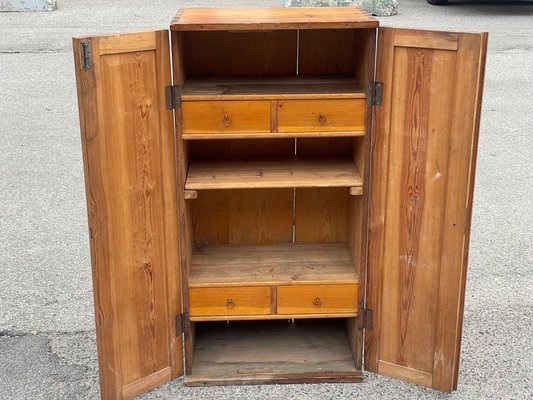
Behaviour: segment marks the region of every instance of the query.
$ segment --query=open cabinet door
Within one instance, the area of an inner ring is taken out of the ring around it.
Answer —
[[[434,32],[415,30],[379,28],[376,81],[383,83],[382,104],[375,107],[370,198],[367,290],[367,309],[373,310],[373,327],[365,332],[365,366],[367,370],[417,383],[444,391],[455,389],[457,382],[471,213],[487,35],[481,34]]]
[[[165,108],[165,86],[171,84],[168,31],[152,32],[73,39],[88,211],[101,396],[105,399],[131,398],[155,387],[183,373],[182,336],[176,326],[176,317],[181,311],[176,194],[176,170],[173,119],[173,113]]]

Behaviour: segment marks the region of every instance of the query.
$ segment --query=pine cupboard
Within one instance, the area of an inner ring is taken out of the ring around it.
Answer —
[[[466,270],[487,34],[431,31],[378,27],[378,21],[356,8],[292,8],[286,9],[182,9],[171,22],[170,30],[75,38],[74,49],[87,199],[101,393],[105,399],[131,398],[183,375],[185,385],[286,383],[355,382],[363,379],[363,369],[448,392],[457,388]]]

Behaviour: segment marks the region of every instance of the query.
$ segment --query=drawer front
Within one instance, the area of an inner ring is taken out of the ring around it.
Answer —
[[[359,131],[365,129],[365,111],[366,103],[365,99],[332,99],[330,100],[294,100],[278,101],[278,132],[309,132],[342,131]]]
[[[196,101],[194,102],[182,102],[182,123],[183,133],[236,133],[240,132],[245,133],[249,133],[256,132],[261,133],[270,132],[271,128],[270,113],[270,101]]]
[[[357,313],[358,284],[350,284],[348,285],[309,285],[279,286],[277,289],[277,314],[296,314]]]
[[[218,288],[189,288],[189,296],[190,316],[197,316],[237,315],[263,315],[270,314],[270,287],[222,287]]]

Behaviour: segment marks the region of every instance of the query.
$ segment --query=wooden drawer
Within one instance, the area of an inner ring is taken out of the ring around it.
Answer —
[[[270,110],[270,101],[194,101],[190,102],[182,102],[182,121],[183,133],[239,133],[237,132],[247,133],[254,132],[263,133],[271,131]]]
[[[278,132],[303,132],[348,131],[364,131],[365,127],[365,115],[366,99],[332,99],[330,100],[294,100],[278,101]]]
[[[357,313],[358,284],[345,284],[343,285],[307,285],[279,286],[277,289],[277,314],[303,314],[346,313]]]
[[[227,315],[261,315],[270,314],[270,287],[228,287],[206,288],[189,288],[189,294],[190,316]]]

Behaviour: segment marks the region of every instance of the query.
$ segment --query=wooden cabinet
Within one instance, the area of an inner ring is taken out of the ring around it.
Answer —
[[[457,387],[459,355],[474,176],[487,35],[483,33],[452,33],[378,27],[378,21],[356,8],[303,9],[184,9],[174,19],[169,30],[74,39],[74,47],[87,196],[101,390],[102,398],[130,398],[184,374],[186,385],[307,382],[353,382],[363,379],[362,368],[449,392]]]

